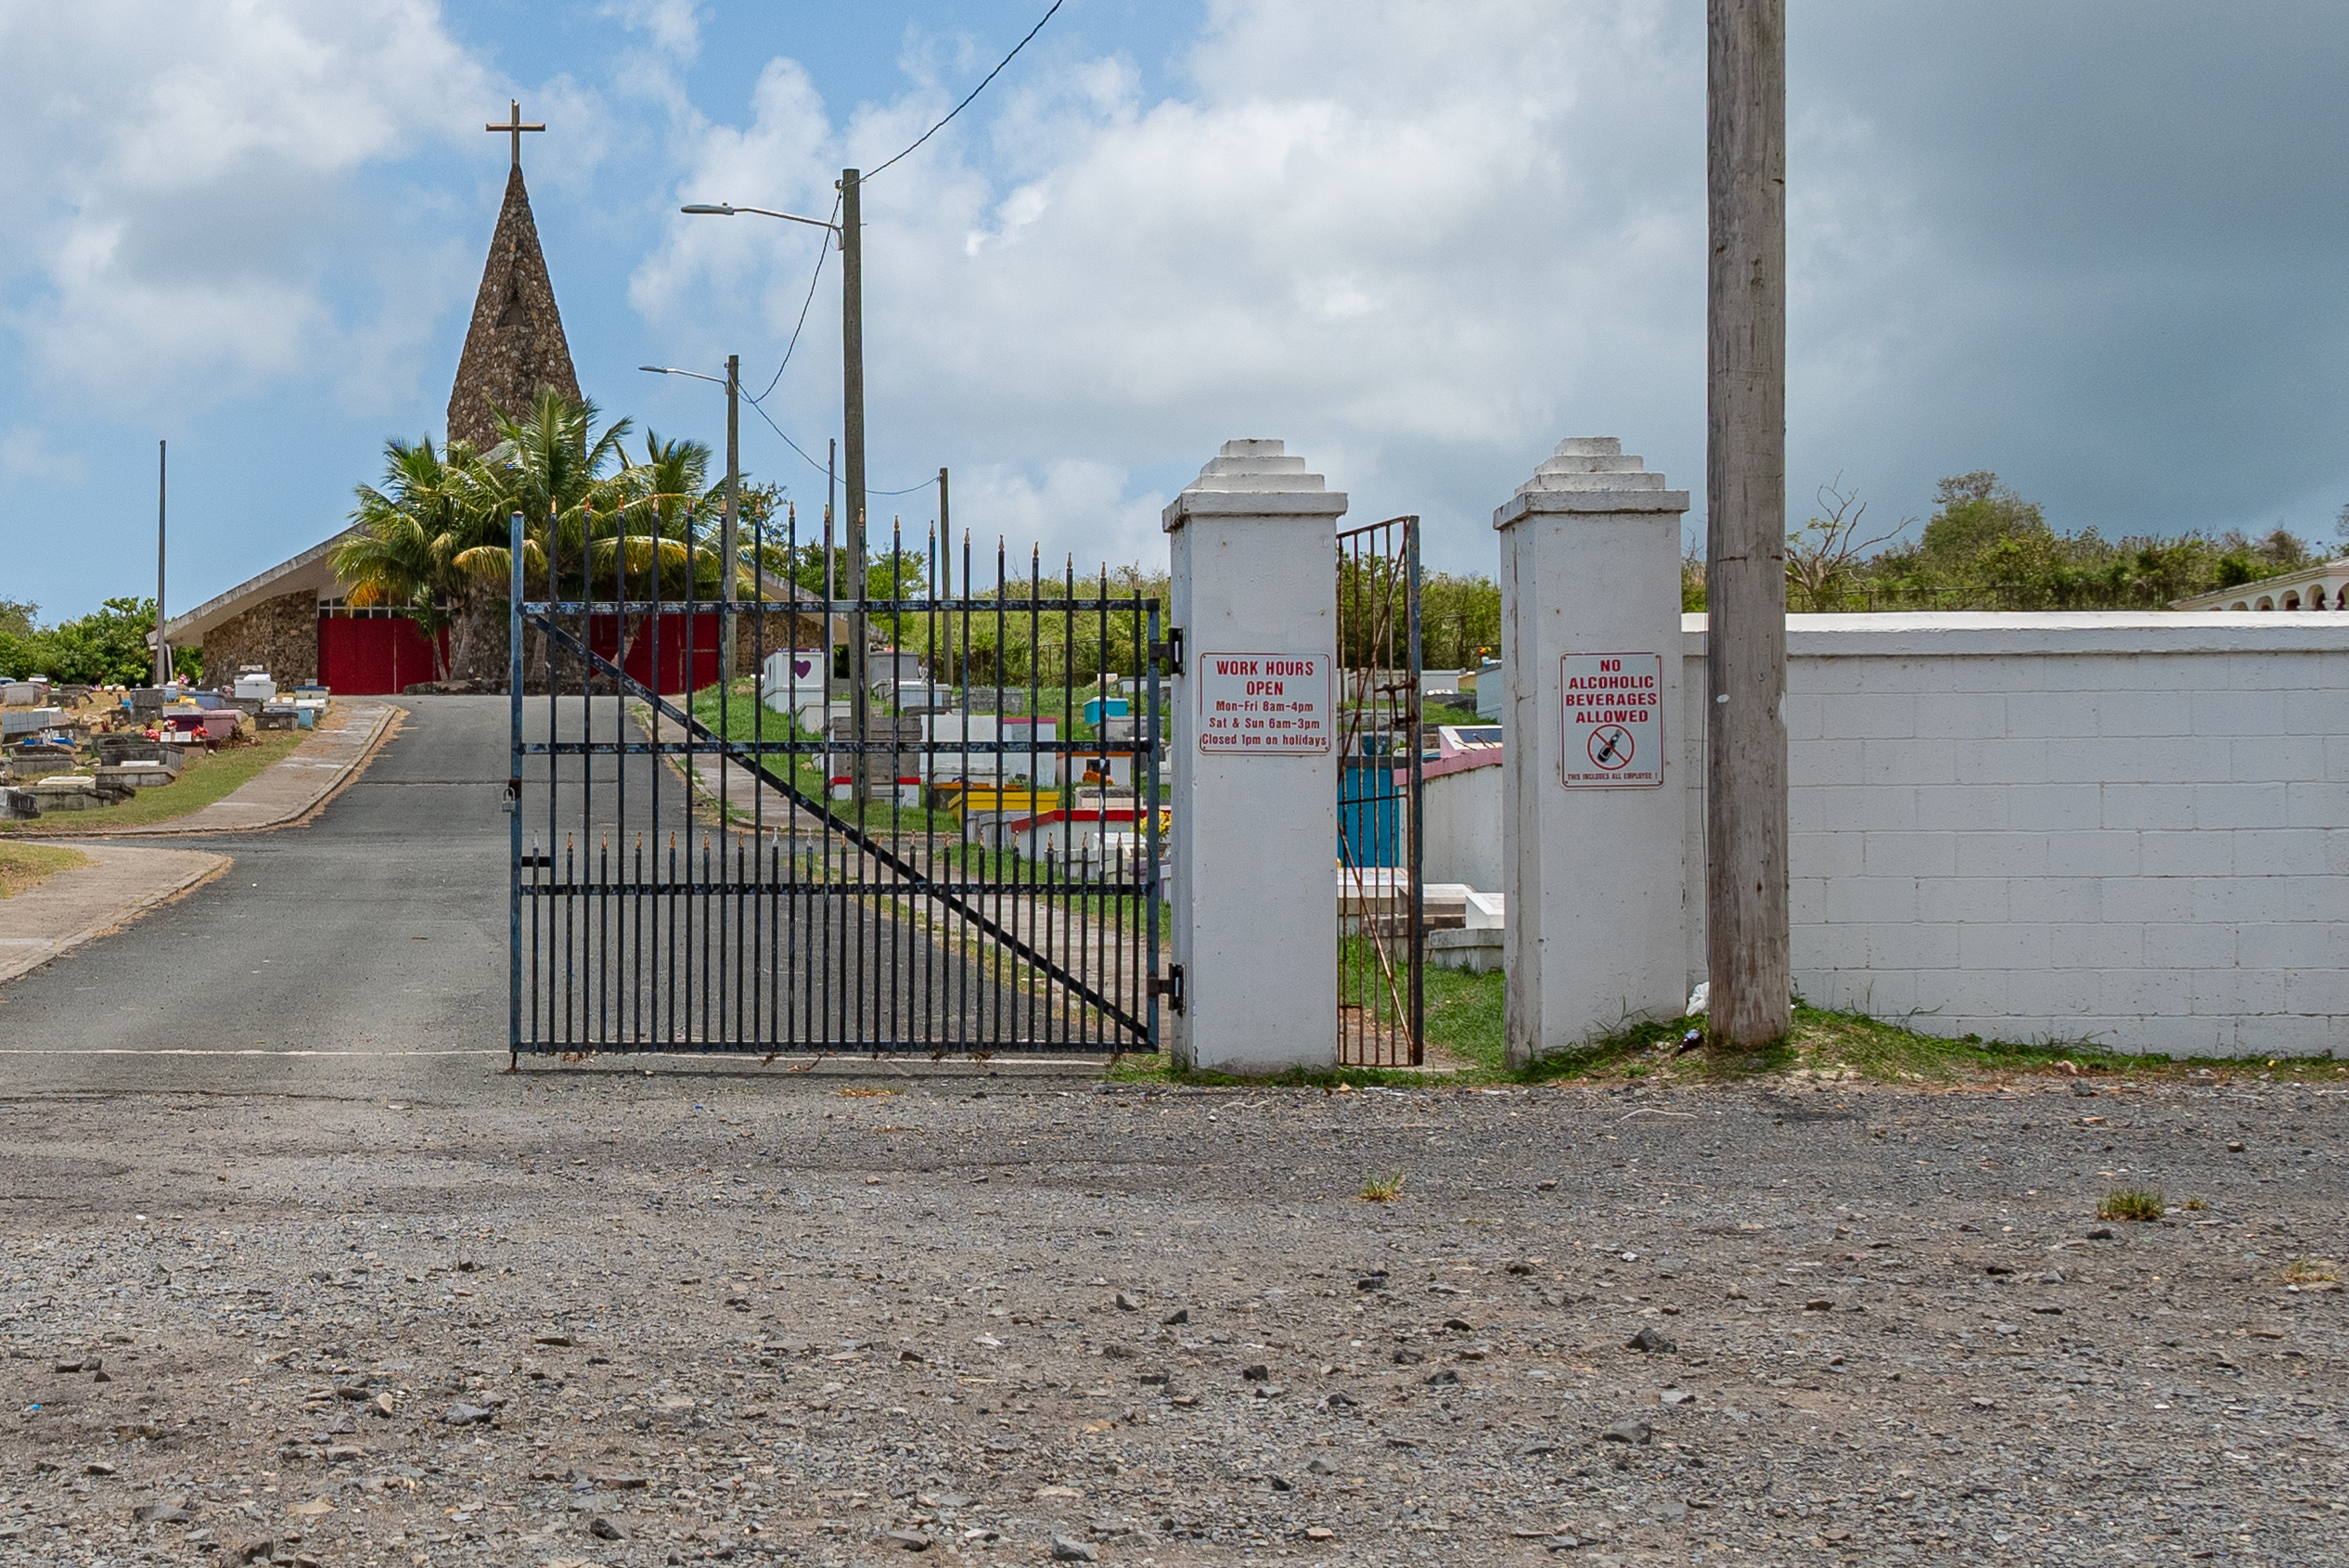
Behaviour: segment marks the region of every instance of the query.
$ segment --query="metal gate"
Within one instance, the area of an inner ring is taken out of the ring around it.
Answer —
[[[1073,575],[1012,577],[998,547],[993,593],[973,593],[965,541],[959,597],[941,542],[911,556],[892,538],[889,596],[830,597],[800,585],[835,552],[757,522],[725,585],[721,553],[693,521],[638,536],[563,523],[529,536],[518,513],[511,526],[510,1051],[575,1055],[606,1052],[1113,1053],[1158,1048],[1162,728],[1157,601]],[[868,650],[836,675],[836,645]]]
[[[1421,669],[1418,518],[1406,515],[1337,534],[1338,658],[1341,686],[1339,786],[1340,930],[1338,1060],[1347,1066],[1419,1066],[1424,1060],[1423,951],[1426,915],[1421,880]]]

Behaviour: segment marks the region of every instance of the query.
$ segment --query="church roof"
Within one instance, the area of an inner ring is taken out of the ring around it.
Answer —
[[[211,629],[272,598],[305,590],[328,598],[340,594],[343,587],[333,570],[330,558],[332,550],[353,530],[348,528],[241,584],[167,621],[161,633],[174,647],[194,647]]]
[[[447,441],[469,443],[477,452],[488,449],[496,441],[493,406],[519,418],[541,389],[553,389],[574,400],[581,396],[518,156],[509,176],[447,409]]]

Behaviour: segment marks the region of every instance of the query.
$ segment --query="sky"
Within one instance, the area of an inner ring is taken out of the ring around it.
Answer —
[[[46,621],[151,590],[157,440],[171,443],[171,610],[186,609],[337,532],[391,437],[438,436],[507,162],[507,138],[480,129],[522,100],[529,186],[583,388],[643,432],[723,440],[718,389],[635,370],[649,362],[718,372],[731,351],[777,426],[820,458],[840,410],[838,259],[815,277],[816,232],[764,220],[683,217],[683,201],[728,201],[824,215],[841,166],[878,167],[953,107],[1041,17],[1050,0],[0,0],[0,598],[37,601]],[[1562,436],[1614,434],[1704,506],[1703,0],[1072,0],[960,119],[866,188],[870,484],[918,534],[935,514],[929,476],[952,468],[956,528],[1086,566],[1165,561],[1158,510],[1227,437],[1279,437],[1350,497],[1354,521],[1419,513],[1433,567],[1492,572],[1491,514]],[[2327,542],[2348,491],[2349,293],[2337,62],[2349,56],[2349,6],[2319,0],[2220,8],[2182,0],[1793,0],[1790,39],[1790,526],[1839,481],[1880,529],[1928,515],[1939,477],[1992,468],[2062,527],[2122,534],[2282,526]],[[825,479],[746,410],[745,467],[819,508]]]

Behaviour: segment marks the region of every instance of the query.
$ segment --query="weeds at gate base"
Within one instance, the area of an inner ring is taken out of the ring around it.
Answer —
[[[1177,1083],[1191,1086],[1381,1087],[1466,1087],[1568,1081],[1692,1086],[1776,1077],[1821,1091],[1868,1082],[1938,1087],[1983,1087],[2022,1077],[2063,1078],[2084,1094],[2099,1086],[2152,1081],[2212,1086],[2261,1077],[2294,1082],[2349,1082],[2349,1063],[2330,1059],[2173,1059],[2131,1054],[2074,1041],[2025,1044],[1933,1035],[1865,1014],[1796,1005],[1787,1038],[1765,1051],[1751,1053],[1680,1052],[1681,1040],[1701,1018],[1632,1022],[1573,1050],[1545,1057],[1522,1071],[1505,1066],[1502,974],[1474,974],[1430,966],[1425,971],[1427,1044],[1473,1063],[1469,1071],[1437,1075],[1404,1069],[1341,1068],[1252,1079],[1182,1071],[1164,1059],[1135,1059],[1111,1073],[1114,1081]]]

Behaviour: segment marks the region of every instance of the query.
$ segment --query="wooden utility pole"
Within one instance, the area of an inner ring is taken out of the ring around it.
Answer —
[[[853,796],[860,810],[870,797],[866,753],[861,750],[869,738],[870,697],[867,682],[866,486],[866,443],[862,315],[860,173],[850,167],[841,176],[843,334],[843,427],[842,450],[850,596],[857,608],[852,612],[849,659],[852,737],[858,749],[853,765]]]
[[[1716,1047],[1752,1050],[1784,1036],[1791,1022],[1785,643],[1785,0],[1708,0],[1709,288],[1708,508],[1707,919],[1710,1039]]]
[[[739,490],[738,408],[739,395],[738,355],[729,354],[726,363],[726,468],[723,503],[721,536],[722,576],[720,585],[721,621],[722,690],[730,700],[733,687],[738,638],[736,606],[739,556],[738,546]]]
[[[943,597],[950,600],[954,598],[953,556],[951,542],[948,468],[941,466],[938,475],[939,503],[938,536],[939,540],[939,559],[943,568],[941,582]],[[946,681],[953,685],[954,660],[953,633],[954,618],[951,610],[947,615],[944,627],[945,655],[943,664]],[[939,674],[933,670],[932,678],[934,685]],[[933,662],[937,656],[933,650]]]

